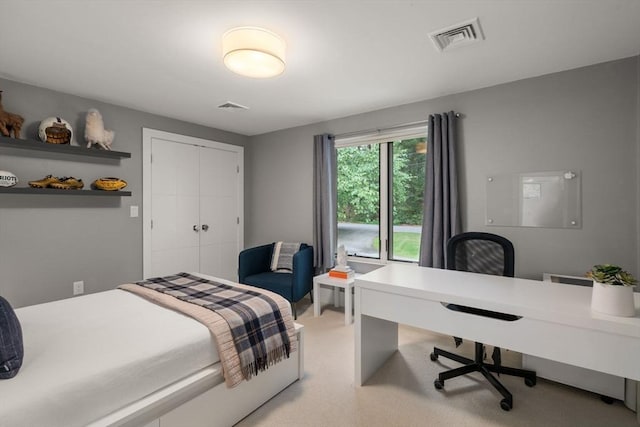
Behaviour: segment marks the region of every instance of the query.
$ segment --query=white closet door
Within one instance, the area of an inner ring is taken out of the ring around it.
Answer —
[[[194,230],[194,226],[199,231],[199,200],[198,147],[154,138],[151,151],[152,159],[151,185],[153,221],[151,239],[151,255],[152,275],[161,276],[183,271],[192,272],[199,272],[199,232]]]
[[[231,280],[237,280],[237,270],[239,247],[239,206],[238,195],[242,193],[239,189],[239,164],[237,152],[204,147],[200,147],[200,219],[202,230],[200,234],[200,272]]]
[[[144,277],[160,276],[182,272],[200,272],[236,281],[237,275],[238,254],[243,245],[243,147],[150,129],[143,129],[143,226]]]

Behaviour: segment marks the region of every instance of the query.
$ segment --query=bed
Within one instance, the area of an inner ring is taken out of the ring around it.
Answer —
[[[303,327],[295,324],[298,351],[292,352],[288,358],[236,387],[228,388],[224,380],[215,340],[207,327],[190,317],[155,304],[139,296],[119,289],[16,309],[23,331],[25,355],[22,368],[16,377],[0,382],[0,427],[39,426],[191,426],[229,426],[237,422],[287,386],[303,376]]]

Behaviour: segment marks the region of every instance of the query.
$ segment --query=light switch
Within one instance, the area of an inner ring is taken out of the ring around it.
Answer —
[[[139,216],[139,208],[137,205],[134,205],[130,206],[130,216],[131,218],[135,218]]]

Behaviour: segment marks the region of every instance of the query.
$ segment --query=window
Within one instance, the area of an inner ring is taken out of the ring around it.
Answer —
[[[403,131],[401,136],[382,138],[379,134],[368,139],[359,136],[355,141],[337,139],[337,203],[338,245],[344,245],[349,255],[373,259],[414,262],[418,261],[421,232],[426,154],[426,133],[423,126],[420,130]]]

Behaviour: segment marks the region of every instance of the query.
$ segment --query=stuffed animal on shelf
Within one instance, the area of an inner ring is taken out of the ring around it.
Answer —
[[[87,147],[89,148],[94,144],[106,150],[111,150],[111,145],[114,138],[114,132],[110,130],[105,130],[102,116],[98,110],[93,108],[88,110],[86,118],[85,134],[85,138],[87,142]]]
[[[2,92],[0,89],[0,134],[10,138],[12,133],[14,138],[19,139],[22,126],[24,122],[24,118],[16,114],[5,111],[2,105]]]

